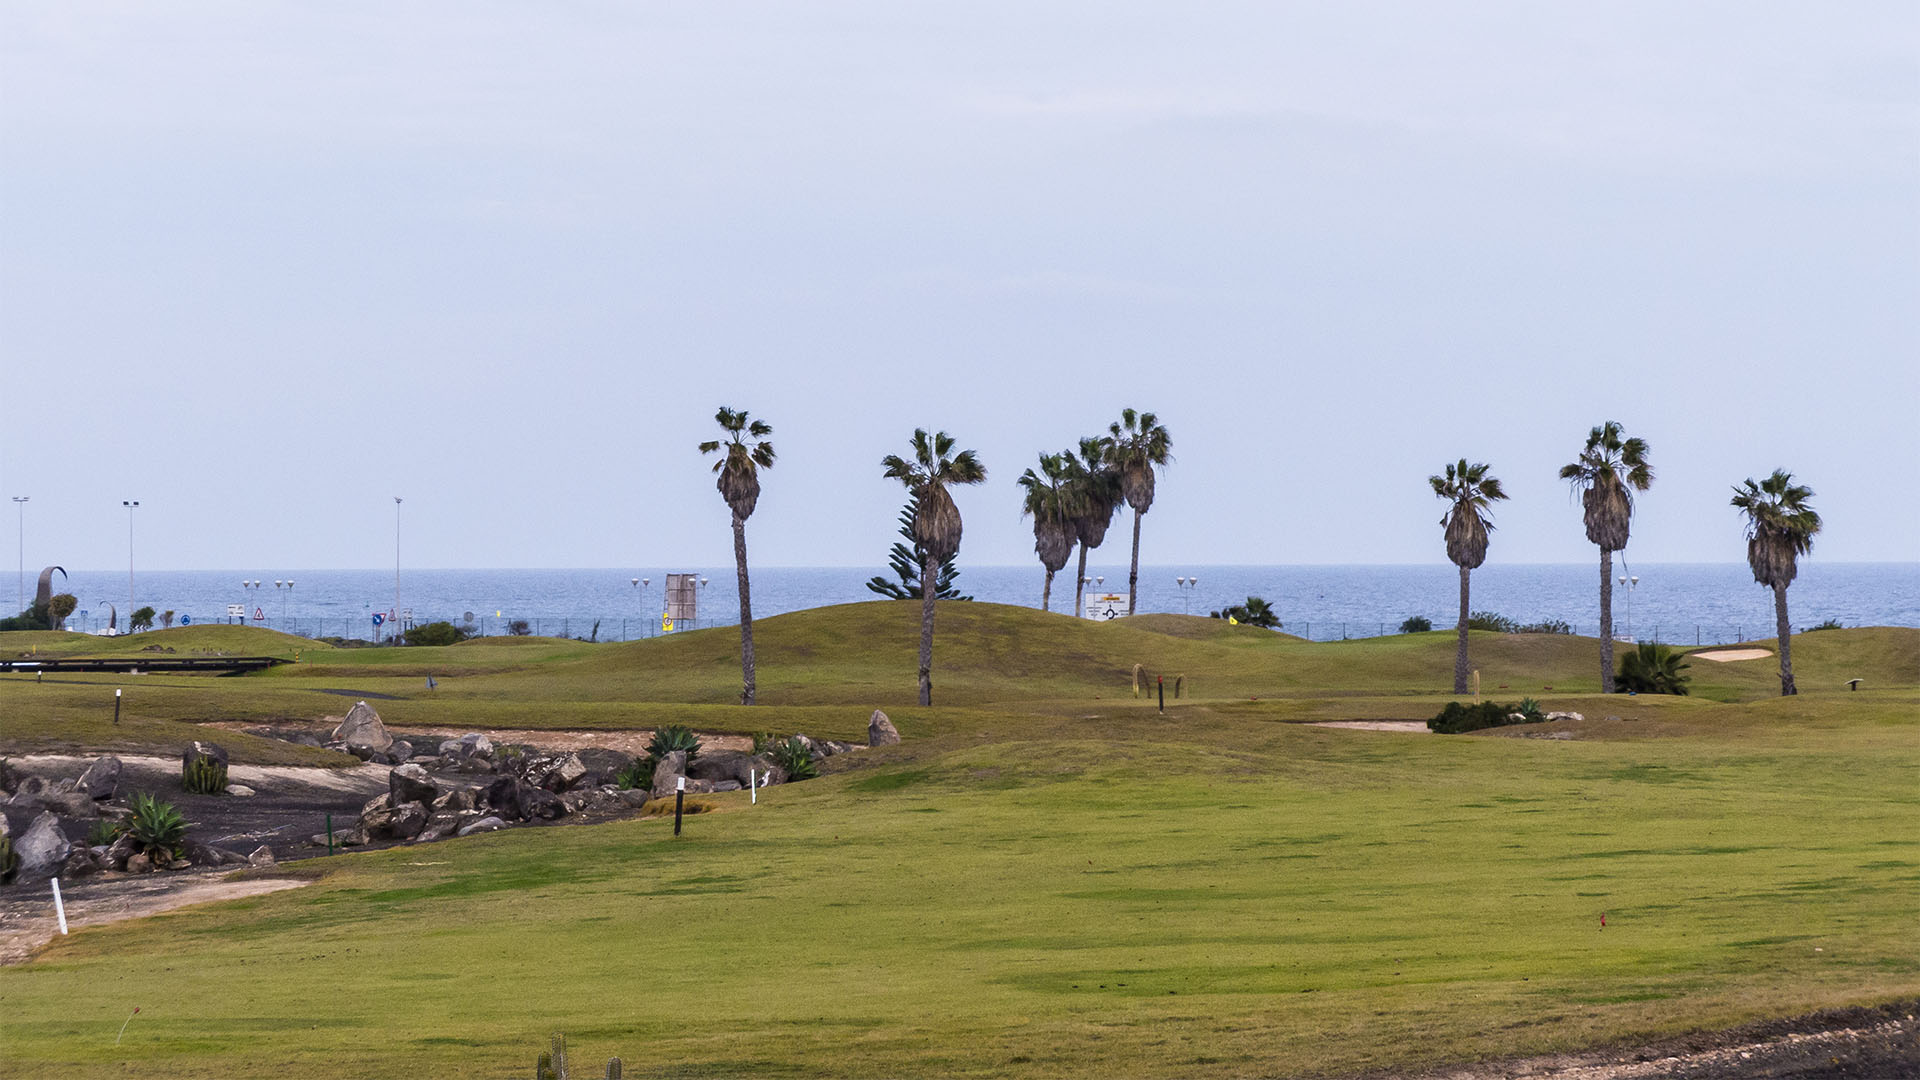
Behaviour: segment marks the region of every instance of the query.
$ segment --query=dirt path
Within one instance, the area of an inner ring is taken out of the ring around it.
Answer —
[[[308,881],[282,878],[231,881],[222,879],[233,872],[229,868],[78,883],[62,883],[69,929],[109,924],[193,905],[265,894],[300,887]],[[27,959],[59,934],[50,883],[12,890],[0,902],[0,966],[17,964]]]

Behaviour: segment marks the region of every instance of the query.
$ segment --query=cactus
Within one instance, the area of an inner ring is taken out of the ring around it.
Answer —
[[[616,1056],[609,1059],[606,1070],[606,1080],[622,1080],[622,1063],[620,1058]]]
[[[553,1080],[554,1074],[552,1067],[552,1055],[546,1051],[542,1051],[538,1056],[536,1065],[535,1080]]]
[[[192,794],[214,794],[224,791],[228,783],[228,768],[212,757],[198,757],[183,766],[183,784],[186,791]]]
[[[555,1080],[569,1080],[566,1056],[565,1035],[556,1031],[552,1036],[551,1043],[551,1066]]]

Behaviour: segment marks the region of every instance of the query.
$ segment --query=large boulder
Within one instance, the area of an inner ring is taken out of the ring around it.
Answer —
[[[877,746],[898,744],[901,740],[899,733],[888,717],[883,711],[876,709],[871,713],[868,729],[868,746]]]
[[[8,762],[4,757],[0,757],[0,796],[10,795],[14,791],[17,780],[10,767]]]
[[[363,805],[358,821],[358,829],[370,834],[375,834],[384,832],[395,810],[395,803],[390,792],[373,797]]]
[[[485,789],[481,801],[497,814],[523,820],[531,820],[535,818],[550,819],[564,816],[569,810],[559,796],[514,777],[504,776],[497,779]]]
[[[652,793],[656,798],[672,795],[678,788],[679,781],[685,778],[688,767],[686,751],[672,751],[665,755],[656,763],[653,776]]]
[[[598,785],[612,783],[619,774],[631,766],[636,759],[634,755],[610,748],[588,747],[575,752],[587,770],[587,776],[575,787],[585,784]]]
[[[108,755],[96,759],[79,778],[76,787],[97,801],[109,799],[116,794],[122,771],[122,763],[116,756]]]
[[[65,817],[89,819],[99,816],[99,811],[93,800],[87,793],[76,791],[50,793],[42,796],[41,801],[47,809]]]
[[[418,843],[437,841],[453,834],[470,815],[462,815],[454,812],[436,811],[430,817],[420,832],[413,837],[413,842]]]
[[[687,767],[686,775],[690,778],[718,782],[734,782],[744,787],[749,781],[749,771],[764,772],[762,760],[742,751],[730,750],[706,751]]]
[[[411,742],[401,739],[395,739],[386,752],[386,756],[395,763],[401,763],[406,761],[414,755],[414,748]]]
[[[480,818],[458,828],[456,835],[460,837],[465,837],[476,833],[494,831],[506,828],[507,824],[503,819],[497,816],[487,816]]]
[[[554,757],[529,773],[529,779],[538,786],[555,793],[565,792],[587,777],[588,769],[576,753],[566,753]]]
[[[432,815],[424,803],[415,801],[399,804],[393,811],[387,826],[387,833],[395,839],[409,839],[418,835],[427,824]]]
[[[423,766],[416,764],[402,764],[392,769],[389,780],[392,803],[397,806],[409,802],[432,804],[439,796],[438,787]]]
[[[71,850],[72,846],[62,832],[56,815],[50,812],[43,812],[36,817],[26,832],[14,841],[14,851],[19,861],[15,880],[36,880],[51,877],[58,873]]]
[[[270,847],[262,844],[247,856],[247,861],[251,866],[260,867],[271,867],[276,865],[276,859]]]
[[[445,792],[433,801],[431,808],[437,812],[446,812],[456,814],[466,813],[476,809],[479,793],[472,789],[463,788]]]
[[[443,740],[437,747],[439,755],[458,761],[472,757],[491,758],[494,746],[488,736],[475,732],[466,734],[456,739]]]
[[[392,745],[394,740],[385,727],[376,711],[363,700],[356,703],[331,734],[330,741],[343,744],[359,756],[360,752],[385,753]]]
[[[38,808],[41,804],[42,799],[51,788],[43,777],[28,775],[19,779],[12,795],[9,800],[9,805],[26,808]]]

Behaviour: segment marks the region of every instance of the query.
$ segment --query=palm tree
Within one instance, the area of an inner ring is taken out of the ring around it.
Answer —
[[[1797,558],[1810,552],[1813,537],[1820,531],[1823,522],[1808,502],[1814,494],[1809,487],[1792,484],[1792,475],[1777,468],[1770,477],[1759,483],[1747,478],[1744,488],[1736,486],[1731,504],[1747,516],[1748,560],[1756,581],[1773,589],[1775,599],[1782,696],[1797,694],[1791,663],[1787,589],[1797,574]]]
[[[1648,490],[1654,475],[1647,461],[1648,445],[1638,437],[1622,439],[1622,426],[1613,420],[1593,428],[1577,461],[1563,467],[1558,474],[1581,493],[1586,536],[1600,548],[1600,601],[1601,685],[1603,694],[1614,692],[1614,645],[1611,607],[1612,553],[1627,546],[1633,509],[1632,492]]]
[[[1083,598],[1088,551],[1100,546],[1123,499],[1121,480],[1111,461],[1111,441],[1103,436],[1092,436],[1079,439],[1077,458],[1069,451],[1067,455],[1068,486],[1072,494],[1074,536],[1080,547],[1076,574],[1074,614],[1078,617],[1084,608]]]
[[[1034,519],[1035,550],[1045,570],[1042,601],[1043,611],[1050,610],[1050,593],[1054,576],[1066,563],[1072,552],[1076,538],[1072,502],[1075,493],[1070,483],[1071,473],[1067,465],[1071,452],[1057,454],[1041,454],[1039,458],[1040,472],[1028,467],[1018,481],[1024,491],[1021,513]]]
[[[1119,472],[1126,502],[1134,511],[1132,554],[1129,578],[1129,613],[1137,613],[1137,587],[1141,518],[1150,508],[1154,499],[1155,470],[1171,463],[1169,434],[1152,413],[1138,413],[1128,407],[1122,411],[1121,421],[1110,425],[1110,442],[1112,462]]]
[[[730,509],[735,551],[740,612],[741,650],[743,677],[742,704],[755,704],[756,682],[749,581],[744,525],[755,509],[760,489],[758,470],[774,466],[775,450],[766,439],[774,430],[764,421],[750,419],[748,413],[721,406],[714,417],[729,438],[704,442],[698,447],[702,454],[721,452],[721,456],[712,469],[719,476],[715,485]]]
[[[1459,567],[1459,610],[1453,692],[1460,695],[1468,691],[1469,663],[1468,659],[1469,583],[1471,570],[1483,565],[1493,524],[1488,519],[1491,502],[1507,499],[1498,479],[1487,475],[1490,466],[1484,463],[1470,464],[1463,458],[1456,464],[1448,464],[1443,475],[1430,476],[1429,481],[1435,495],[1447,501],[1450,505],[1442,520],[1448,558]]]
[[[957,553],[962,539],[962,518],[948,490],[948,485],[981,483],[987,473],[971,449],[952,454],[954,439],[943,431],[930,436],[924,429],[916,429],[912,439],[914,458],[910,461],[897,455],[888,455],[881,461],[887,478],[899,480],[917,500],[913,525],[914,538],[922,547],[926,558],[921,570],[923,612],[919,664],[919,705],[931,706],[931,672],[935,601],[935,585],[940,564]]]

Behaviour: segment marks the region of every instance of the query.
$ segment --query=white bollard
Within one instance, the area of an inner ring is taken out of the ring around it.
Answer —
[[[750,768],[750,777],[749,781],[750,797],[750,804],[757,804],[757,773],[755,769]]]
[[[63,936],[68,934],[68,925],[64,910],[64,906],[59,884],[57,877],[51,880],[52,890],[60,932]]]

